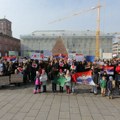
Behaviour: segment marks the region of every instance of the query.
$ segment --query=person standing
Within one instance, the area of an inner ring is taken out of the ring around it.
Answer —
[[[93,67],[93,76],[92,74],[93,80],[95,84],[92,89],[91,92],[93,92],[96,96],[98,92],[97,88],[98,86],[99,71],[98,66],[95,64]]]
[[[34,82],[35,78],[38,65],[37,65],[35,61],[33,61],[31,67],[31,81]]]
[[[107,83],[107,88],[109,100],[110,99],[114,98],[113,97],[113,77],[111,76],[110,75],[109,80]]]
[[[66,91],[69,95],[71,91],[70,87],[71,89],[71,76],[69,71],[68,69],[65,76],[66,80]]]
[[[119,62],[115,70],[116,72],[115,78],[117,87],[119,89],[120,88],[119,84],[120,86],[120,62]]]
[[[47,88],[46,89],[47,82],[47,78],[48,80],[47,75],[44,69],[42,69],[42,73],[40,77],[40,80],[42,83],[43,92],[46,92]]]
[[[101,92],[101,96],[104,97],[106,92],[107,80],[106,82],[105,76],[102,76],[102,79],[100,80]]]
[[[41,86],[40,75],[38,71],[36,71],[35,86],[34,92],[35,93],[33,94],[40,93],[41,89]]]

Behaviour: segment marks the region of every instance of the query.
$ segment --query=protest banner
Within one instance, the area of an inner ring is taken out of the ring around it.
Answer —
[[[95,58],[95,56],[87,56],[85,57],[87,62],[94,62]]]
[[[80,54],[76,54],[75,58],[77,62],[78,61],[84,61],[85,60],[84,55]]]
[[[30,58],[36,60],[40,60],[40,53],[32,52],[30,54]]]
[[[80,84],[91,85],[95,85],[94,81],[93,83],[92,75],[92,71],[88,71],[84,72],[81,72],[73,74],[72,77],[73,82]]]
[[[68,57],[70,60],[75,59],[76,53],[70,53],[69,52]]]

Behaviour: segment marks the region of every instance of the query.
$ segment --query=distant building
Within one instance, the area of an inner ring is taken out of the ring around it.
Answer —
[[[5,35],[11,36],[12,37],[11,23],[10,21],[4,18],[5,19],[0,19],[0,33],[4,34]]]
[[[16,38],[12,37],[11,22],[9,20],[5,19],[0,19],[0,56],[10,55],[9,54],[10,51],[14,51],[19,53],[20,52],[20,48],[21,44],[20,46],[20,40]]]
[[[60,36],[63,41],[64,44],[66,48],[68,53],[74,52],[79,53],[86,55],[95,55],[96,43],[96,33],[92,31],[74,31],[56,30],[53,30],[49,31],[36,31],[29,35],[22,35],[21,38],[21,51],[23,56],[29,55],[27,54],[32,51],[33,52],[43,50],[47,50],[52,51],[52,49],[55,44],[58,37]],[[101,53],[112,53],[112,42],[113,36],[109,34],[107,34],[101,33],[100,38],[100,49]]]
[[[113,57],[120,57],[120,35],[115,35],[114,39],[113,40],[113,44],[112,49],[113,53]]]

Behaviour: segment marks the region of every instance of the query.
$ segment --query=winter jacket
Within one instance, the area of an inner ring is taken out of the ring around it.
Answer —
[[[117,73],[118,74],[120,74],[120,66],[117,66],[115,70]]]

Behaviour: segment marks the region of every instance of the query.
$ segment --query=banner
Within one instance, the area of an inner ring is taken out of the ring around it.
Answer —
[[[9,56],[18,56],[18,52],[16,51],[9,51]]]
[[[36,59],[39,60],[40,58],[40,53],[31,52],[30,58],[36,60]]]
[[[95,85],[94,81],[93,83],[92,75],[92,71],[87,71],[85,72],[81,72],[73,74],[72,77],[73,82],[75,82],[79,84],[91,85]]]
[[[86,56],[86,61],[90,62],[94,62],[95,56]]]
[[[114,75],[114,67],[112,66],[104,66],[104,71],[106,71],[108,75]]]
[[[77,62],[78,61],[84,61],[85,60],[84,56],[80,54],[76,54],[75,58]]]
[[[49,57],[52,56],[52,52],[51,52],[48,50],[43,50],[44,55],[45,57]]]
[[[103,59],[112,59],[112,53],[103,53]]]

